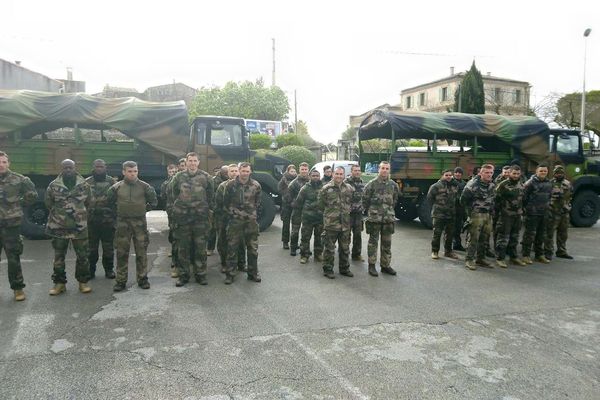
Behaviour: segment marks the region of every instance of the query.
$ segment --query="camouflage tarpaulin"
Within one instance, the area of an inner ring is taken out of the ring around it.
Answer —
[[[179,157],[186,152],[189,137],[187,108],[183,101],[171,102],[147,102],[133,97],[123,98],[107,98],[95,97],[79,93],[62,94],[22,90],[16,91],[0,90],[0,138],[19,131],[22,138],[27,139],[41,133],[48,132],[63,127],[73,127],[76,123],[79,128],[88,129],[115,129],[130,137],[147,144],[160,151]]]
[[[458,113],[398,112],[390,112],[382,110],[374,110],[362,122],[359,131],[359,140],[366,140],[378,138],[387,139],[402,139],[406,138],[425,139],[433,139],[435,134],[438,139],[467,140],[477,136],[479,144],[487,150],[493,150],[504,144],[514,148],[534,161],[538,162],[546,159],[548,150],[548,141],[549,129],[546,123],[534,117],[526,116],[506,116],[486,114],[481,115]]]

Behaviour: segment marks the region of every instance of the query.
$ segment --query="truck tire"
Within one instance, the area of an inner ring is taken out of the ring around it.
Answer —
[[[413,204],[406,204],[398,202],[395,208],[395,215],[398,220],[405,222],[411,222],[419,216],[417,209]]]
[[[419,219],[423,226],[429,229],[433,229],[433,224],[431,214],[431,206],[429,202],[424,196],[420,202],[417,210]]]
[[[590,227],[597,223],[600,213],[600,198],[597,193],[591,190],[582,190],[576,194],[572,202],[572,209],[570,215],[572,225],[576,227]]]
[[[257,217],[260,231],[263,231],[270,227],[275,217],[276,211],[275,203],[269,193],[262,191],[261,194],[261,203],[257,213],[258,215]]]
[[[21,233],[28,239],[32,240],[49,239],[45,232],[45,229],[49,213],[43,201],[38,200],[30,206],[25,208],[21,226]],[[43,196],[39,197],[43,199]]]

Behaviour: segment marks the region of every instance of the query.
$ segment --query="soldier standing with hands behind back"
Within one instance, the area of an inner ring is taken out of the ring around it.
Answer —
[[[566,246],[566,242],[568,238],[569,214],[571,209],[572,185],[565,177],[565,171],[563,165],[555,165],[553,172],[553,179],[551,180],[552,188],[550,206],[548,218],[545,248],[545,257],[551,261],[554,250],[554,236],[556,232],[556,257],[568,259],[573,259],[573,257],[567,253]]]
[[[294,202],[300,190],[309,180],[309,167],[307,163],[304,162],[299,165],[299,175],[289,184],[288,191],[288,198],[291,205]],[[290,252],[290,256],[296,256],[302,219],[302,214],[300,209],[293,208],[291,219],[291,229]]]
[[[362,250],[362,237],[361,237],[363,229],[363,213],[362,198],[365,184],[363,182],[361,178],[361,172],[360,165],[351,165],[351,175],[343,181],[353,187],[354,191],[352,195],[352,198],[350,214],[350,222],[352,238],[352,245],[351,256],[352,260],[363,261],[364,260],[361,254]]]
[[[457,192],[458,186],[453,179],[453,171],[449,169],[442,172],[441,180],[430,186],[427,196],[427,199],[432,205],[431,215],[433,219],[433,236],[431,244],[432,248],[431,259],[439,259],[439,251],[442,234],[444,234],[444,256],[453,259],[459,259],[452,249],[452,241],[454,236]]]

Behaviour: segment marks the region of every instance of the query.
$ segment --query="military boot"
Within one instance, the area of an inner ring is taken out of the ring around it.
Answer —
[[[368,273],[372,276],[377,277],[379,275],[376,269],[375,265],[371,264],[369,264],[368,269]]]
[[[261,278],[260,274],[256,273],[257,274],[248,274],[247,276],[247,280],[254,281],[252,282],[260,283],[262,279]]]
[[[64,283],[56,283],[52,289],[50,289],[49,294],[49,295],[54,296],[58,295],[66,291],[66,287]]]
[[[533,263],[532,259],[528,256],[524,256],[522,259],[523,262],[528,265],[533,264]]]
[[[391,267],[381,267],[381,272],[385,274],[391,275],[395,275],[398,273]]]
[[[477,259],[475,263],[480,266],[488,268],[494,268],[494,266],[486,260],[484,259]]]
[[[224,282],[227,285],[232,284],[234,280],[234,276],[231,274],[227,273]]]
[[[540,263],[546,264],[550,263],[550,259],[549,261],[545,256],[541,255],[543,256],[539,256],[535,257],[535,261],[542,262]]]
[[[297,254],[297,250],[295,249],[291,249],[290,252],[290,256],[296,256]]]
[[[178,268],[172,267],[170,273],[171,278],[178,278],[179,276],[177,269]]]
[[[432,252],[431,254],[431,258],[435,260],[439,259],[439,257],[438,252]]]
[[[324,271],[323,275],[328,278],[331,279],[335,279],[335,275],[334,275],[333,271],[329,270],[325,270],[327,271]]]
[[[208,256],[212,256],[213,254],[213,250],[206,250],[206,255]]]
[[[283,249],[288,250],[290,249],[289,244],[287,242],[283,242]]]
[[[206,285],[208,284],[207,280],[206,275],[196,275],[195,278],[196,282],[201,285]]]
[[[525,266],[527,265],[522,259],[518,258],[511,258],[510,260],[513,264],[521,266]]]
[[[247,272],[248,270],[247,266],[245,265],[241,265],[237,267],[237,270],[241,272]]]
[[[445,257],[457,260],[459,259],[459,257],[456,253],[452,252],[445,252],[444,255]]]
[[[304,256],[303,255],[300,259],[300,264],[306,264],[308,260],[308,258]]]
[[[22,301],[26,299],[25,294],[23,290],[21,289],[16,289],[18,290],[14,290],[14,297],[15,301]]]
[[[498,259],[497,261],[496,259],[496,263],[499,267],[503,268],[507,268],[507,263],[503,260]]]
[[[120,292],[126,289],[126,284],[124,283],[116,282],[114,286],[113,287],[113,291],[116,292]]]
[[[116,276],[114,270],[110,269],[105,271],[105,278],[110,279],[115,279]]]
[[[566,259],[573,259],[573,256],[572,256],[567,253],[556,253],[556,257]]]
[[[348,269],[343,269],[345,270],[340,270],[340,275],[343,275],[348,277],[352,277],[355,275]]]
[[[87,283],[83,282],[79,282],[79,291],[82,293],[89,293],[93,290],[92,289]]]
[[[464,266],[470,270],[475,270],[478,268],[473,260],[467,260]]]
[[[321,253],[317,253],[316,255],[315,253],[314,260],[316,262],[322,262],[323,260],[322,254]]]
[[[138,282],[138,286],[142,289],[149,289],[150,287],[150,285],[148,279],[146,278],[147,279],[143,279]]]

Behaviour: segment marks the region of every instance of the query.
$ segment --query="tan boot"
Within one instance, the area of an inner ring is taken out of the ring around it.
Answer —
[[[66,287],[64,283],[56,283],[52,289],[50,289],[49,294],[49,295],[54,296],[58,295],[66,291]]]
[[[503,268],[507,268],[507,263],[503,260],[496,260],[496,264],[500,267]]]
[[[171,268],[171,270],[170,274],[171,278],[178,278],[179,276],[177,268]]]
[[[476,264],[483,267],[490,268],[494,268],[493,265],[486,260],[484,259],[478,259],[477,261],[476,259]]]
[[[22,301],[26,298],[23,290],[21,289],[17,289],[19,290],[14,290],[14,297],[15,301]]]
[[[301,257],[300,260],[300,264],[306,264],[308,260],[307,257]]]
[[[439,259],[439,257],[438,252],[432,252],[431,254],[431,258],[435,260]]]
[[[464,266],[470,270],[476,270],[477,268],[477,267],[474,261],[470,260],[467,260]]]
[[[525,264],[529,265],[534,263],[533,262],[532,259],[528,256],[526,256],[522,258],[522,260]]]
[[[82,293],[89,293],[93,290],[92,289],[87,283],[80,282],[79,285],[79,291]]]
[[[522,259],[518,258],[511,258],[510,260],[513,264],[521,266],[525,266],[527,265]]]
[[[549,261],[545,256],[538,256],[540,257],[536,257],[535,260],[536,261],[546,264],[550,263],[550,259]]]

